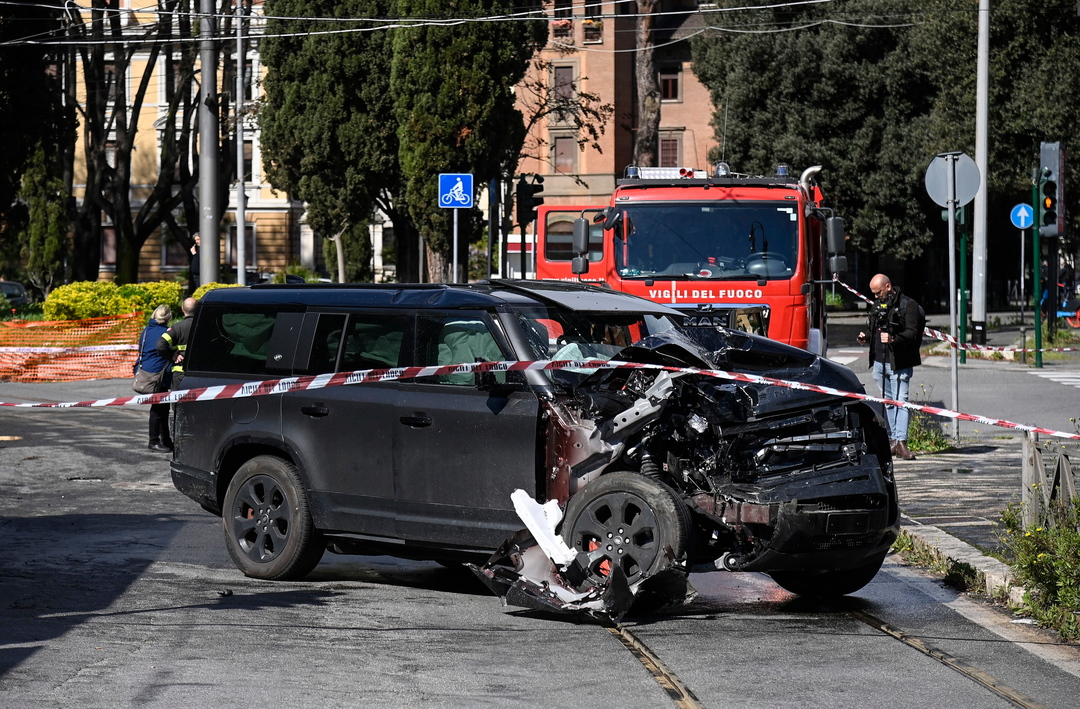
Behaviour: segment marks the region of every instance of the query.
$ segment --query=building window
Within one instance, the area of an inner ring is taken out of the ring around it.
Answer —
[[[115,140],[110,140],[105,143],[104,150],[106,164],[111,168],[115,169],[117,165],[117,144]]]
[[[577,172],[577,160],[578,146],[575,137],[554,137],[554,152],[555,172],[567,174],[572,174]]]
[[[112,61],[104,62],[103,71],[103,79],[107,93],[107,101],[111,102],[116,100],[118,84],[118,75],[116,63]]]
[[[245,226],[246,237],[245,244],[245,270],[249,272],[256,270],[256,250],[255,225],[248,222]],[[235,269],[237,264],[237,245],[236,241],[237,229],[237,224],[232,224],[229,228],[229,237],[227,247],[226,259],[229,266]]]
[[[677,67],[668,67],[660,69],[659,76],[660,92],[662,101],[681,101],[681,69]]]
[[[114,226],[103,226],[101,228],[101,265],[115,267],[116,263],[116,253],[117,249],[116,230]]]
[[[600,16],[601,8],[601,3],[586,2],[583,10],[584,14],[583,24],[583,41],[587,43],[601,43],[603,40],[603,20]]]
[[[182,268],[190,266],[191,255],[190,252],[171,231],[166,227],[162,227],[162,246],[161,263],[163,267]]]
[[[253,164],[254,140],[244,140],[243,149],[243,180],[247,183],[253,182]]]
[[[556,99],[568,101],[574,99],[574,70],[573,66],[554,66],[554,91]]]
[[[571,0],[555,0],[553,15],[551,22],[552,30],[552,36],[559,39],[571,39],[573,35],[573,30],[572,9]]]
[[[659,143],[659,167],[677,167],[681,166],[681,137],[677,136],[661,136]]]

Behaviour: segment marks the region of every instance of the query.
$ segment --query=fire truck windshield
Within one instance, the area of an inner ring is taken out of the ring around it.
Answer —
[[[687,202],[620,206],[622,219],[615,229],[614,251],[618,273],[623,278],[706,279],[713,280],[788,279],[793,275],[798,259],[799,231],[798,208],[794,203],[760,202]]]

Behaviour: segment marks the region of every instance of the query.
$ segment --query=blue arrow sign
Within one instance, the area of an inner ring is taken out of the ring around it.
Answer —
[[[1022,203],[1015,206],[1011,211],[1010,216],[1012,224],[1019,229],[1026,229],[1031,227],[1034,221],[1032,207],[1027,204]]]
[[[440,173],[438,185],[439,203],[440,208],[473,208],[473,174]]]

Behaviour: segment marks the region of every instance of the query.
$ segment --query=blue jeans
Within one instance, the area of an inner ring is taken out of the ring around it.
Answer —
[[[908,402],[910,380],[913,373],[913,368],[894,370],[891,365],[875,360],[873,367],[873,377],[883,398],[904,402]],[[890,439],[897,441],[907,441],[909,414],[908,409],[891,406],[885,406],[890,433]]]

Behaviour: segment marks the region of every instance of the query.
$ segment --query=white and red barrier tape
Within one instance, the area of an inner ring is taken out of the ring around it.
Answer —
[[[1061,352],[1080,351],[1080,348],[1020,348],[998,347],[964,343],[960,343],[958,339],[946,333],[926,327],[922,333],[926,336],[946,342],[955,349],[981,351],[1002,352]],[[874,301],[834,276],[833,282],[841,286],[865,302],[872,305]]]
[[[138,345],[134,344],[112,344],[110,345],[84,346],[68,347],[50,347],[46,346],[30,347],[0,346],[0,353],[22,353],[45,354],[63,354],[83,352],[102,352],[121,351],[128,350],[133,351],[138,350]]]
[[[452,365],[361,370],[227,385],[80,402],[44,403],[22,403],[0,402],[0,406],[20,408],[89,408],[232,399],[311,390],[344,385],[385,382],[423,377],[465,373],[571,369],[651,369],[708,376],[726,380],[778,386],[885,404],[944,417],[1075,440],[1080,440],[1080,434],[1063,432],[935,407],[926,406],[844,391],[829,387],[743,373],[602,360],[573,361],[568,360],[526,362],[513,361],[467,363]]]

